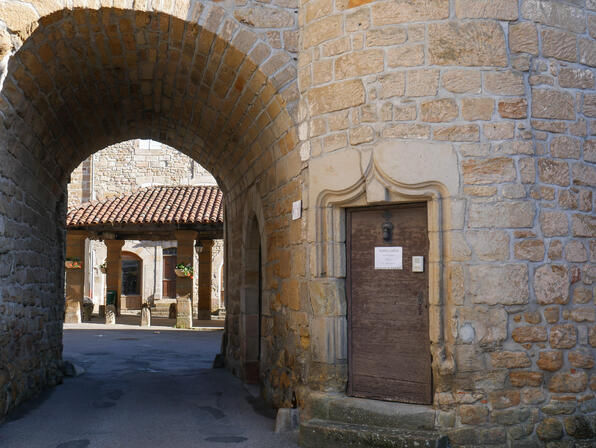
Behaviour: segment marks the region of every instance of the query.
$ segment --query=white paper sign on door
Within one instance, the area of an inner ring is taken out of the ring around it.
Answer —
[[[403,248],[400,246],[396,246],[394,247],[375,247],[375,254],[374,261],[375,269],[396,270],[403,270]]]

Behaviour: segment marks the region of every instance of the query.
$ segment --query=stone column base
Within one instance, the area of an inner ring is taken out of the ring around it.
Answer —
[[[141,310],[141,326],[151,326],[151,311],[147,304],[143,304]]]
[[[177,298],[176,309],[177,313],[176,318],[176,328],[185,328],[189,329],[192,328],[192,303],[190,299],[184,298]]]
[[[105,323],[108,324],[112,325],[116,324],[116,307],[113,305],[107,305],[105,308]]]
[[[66,307],[65,312],[65,316],[64,323],[81,323],[82,320],[81,315],[81,303],[78,301],[67,301],[65,307]]]
[[[198,320],[211,320],[211,311],[209,310],[203,310],[199,309],[197,313]]]

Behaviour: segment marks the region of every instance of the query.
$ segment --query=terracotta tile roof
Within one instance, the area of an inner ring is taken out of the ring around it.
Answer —
[[[216,186],[159,186],[146,188],[133,193],[101,201],[96,201],[85,203],[68,211],[66,222],[68,227],[97,225],[154,224],[196,224],[223,223],[223,198],[221,190]]]

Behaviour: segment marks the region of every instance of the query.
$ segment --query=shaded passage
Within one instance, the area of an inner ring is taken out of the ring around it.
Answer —
[[[297,447],[295,434],[274,434],[273,412],[258,412],[254,409],[265,407],[258,396],[258,388],[244,385],[224,369],[211,369],[212,361],[220,346],[222,330],[192,331],[111,330],[99,326],[93,329],[64,330],[64,357],[87,370],[82,376],[65,379],[63,384],[13,413],[0,428],[0,445],[4,448],[31,447],[64,448],[124,447],[128,448],[165,446],[188,447],[219,447],[231,444],[236,447]]]

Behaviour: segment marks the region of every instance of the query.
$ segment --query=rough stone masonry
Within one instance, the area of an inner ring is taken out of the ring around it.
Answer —
[[[596,175],[596,90],[596,2],[592,0],[314,0],[134,1],[0,1],[0,56],[3,81],[0,100],[0,408],[5,412],[59,379],[63,301],[64,215],[67,176],[88,155],[110,144],[133,138],[151,138],[181,150],[214,174],[226,198],[227,323],[225,365],[243,379],[257,372],[266,397],[277,407],[290,407],[295,396],[306,420],[315,396],[345,396],[347,371],[345,208],[423,200],[429,205],[429,277],[434,427],[456,446],[592,446],[596,438],[596,302],[596,221],[594,210]],[[261,246],[263,274],[261,315],[255,312],[254,250]],[[262,322],[261,359],[255,360],[254,324]],[[302,218],[291,220],[292,202],[302,200]]]

